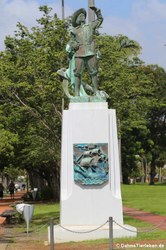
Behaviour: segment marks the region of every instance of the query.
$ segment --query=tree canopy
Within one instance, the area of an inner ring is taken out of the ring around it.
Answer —
[[[21,23],[17,23],[17,30],[14,37],[6,36],[5,43],[6,47],[4,51],[0,53],[0,166],[1,170],[10,166],[14,168],[20,167],[28,172],[32,187],[38,186],[40,188],[47,184],[51,187],[54,192],[54,198],[59,199],[61,132],[62,104],[62,98],[63,94],[60,80],[57,74],[57,70],[68,65],[65,47],[69,38],[66,23],[60,20],[56,14],[51,16],[51,9],[45,5],[39,8],[43,12],[43,16],[38,20],[38,26],[34,27],[30,30]],[[135,41],[131,40],[127,37],[122,35],[117,36],[99,35],[97,38],[97,45],[101,53],[101,58],[99,62],[99,77],[100,89],[106,91],[110,97],[108,101],[109,107],[116,109],[118,121],[118,132],[122,142],[122,165],[124,180],[126,182],[131,173],[137,173],[138,167],[136,163],[136,156],[146,157],[151,163],[151,183],[153,183],[155,172],[155,167],[159,162],[164,164],[166,159],[165,150],[165,113],[166,109],[165,98],[166,74],[164,69],[156,65],[150,65],[146,66],[138,57],[142,47]],[[66,105],[69,100],[65,100]]]

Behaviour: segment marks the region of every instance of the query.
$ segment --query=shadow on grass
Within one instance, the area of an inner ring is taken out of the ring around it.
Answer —
[[[159,186],[166,186],[166,182],[162,183],[157,183],[154,185]]]
[[[37,226],[43,226],[41,225],[48,223],[48,225],[51,218],[52,218],[55,224],[58,224],[60,219],[60,215],[59,212],[48,212],[45,214],[38,214],[33,217],[32,224],[36,225]]]

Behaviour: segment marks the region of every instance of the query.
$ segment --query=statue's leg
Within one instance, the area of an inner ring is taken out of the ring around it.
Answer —
[[[80,95],[80,90],[81,80],[82,74],[84,67],[84,62],[83,58],[76,57],[75,60],[75,68],[74,72],[75,78],[75,95],[78,96]]]
[[[94,90],[94,93],[95,95],[98,89],[98,76],[97,78],[98,70],[98,62],[96,56],[92,56],[88,58],[87,62],[88,70],[89,70],[92,81],[93,86]]]

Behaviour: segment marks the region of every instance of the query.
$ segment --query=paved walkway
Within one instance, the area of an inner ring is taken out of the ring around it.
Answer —
[[[14,204],[12,203],[17,203],[21,202],[22,199],[21,198],[26,191],[19,191],[14,194],[14,199],[11,199],[10,194],[5,195],[3,199],[0,199],[0,207],[5,205]]]
[[[27,191],[22,191],[15,193],[15,195],[14,200],[13,198],[12,200],[9,194],[6,196],[1,200],[0,201],[0,215],[3,211],[7,210],[11,210],[13,209],[12,206],[13,205],[18,203],[22,201],[21,200],[22,195]],[[3,225],[3,223],[5,223],[6,218],[0,217],[0,250],[6,250],[8,246],[8,244],[6,243],[1,242],[1,236],[2,238],[5,232],[4,231],[5,228],[1,225]]]
[[[143,211],[138,210],[131,208],[127,207],[123,207],[123,210],[124,214],[125,214],[134,218],[142,221],[147,222],[155,226],[157,226],[159,225],[158,229],[159,228],[163,230],[166,230],[166,216],[162,216],[155,214],[150,213]],[[162,223],[163,222],[165,223]]]
[[[0,206],[0,214],[6,210],[13,210],[13,208],[9,206]],[[4,223],[6,219],[4,217],[0,217],[0,225]]]
[[[16,193],[15,194],[14,199],[11,199],[10,195],[9,194],[5,196],[1,201],[0,199],[0,214],[6,210],[13,210],[12,205],[16,204],[22,201],[21,200],[22,195],[27,191],[21,191]],[[5,221],[6,219],[4,217],[0,217],[0,227],[2,228],[1,226]],[[1,233],[1,231],[3,230],[0,230],[0,235]]]

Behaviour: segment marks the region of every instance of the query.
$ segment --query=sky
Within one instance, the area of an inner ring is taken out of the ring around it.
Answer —
[[[120,34],[128,36],[131,39],[136,41],[141,45],[142,49],[140,57],[146,64],[157,64],[166,69],[166,46],[164,46],[166,43],[166,0],[94,0],[96,7],[101,9],[104,19],[102,26],[101,32],[111,35],[116,35]],[[4,40],[6,35],[14,36],[14,32],[17,28],[16,26],[17,22],[21,22],[24,25],[30,28],[33,26],[37,25],[36,19],[42,16],[38,8],[42,5],[47,5],[53,8],[53,12],[58,14],[58,17],[61,18],[61,6],[62,0],[0,0],[0,51],[4,50]],[[88,9],[88,0],[64,0],[65,8],[65,17],[70,15],[79,8],[83,8]]]

